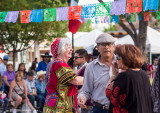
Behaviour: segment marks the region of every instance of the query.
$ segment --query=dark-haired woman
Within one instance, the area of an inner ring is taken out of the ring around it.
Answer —
[[[20,63],[18,67],[17,73],[19,71],[21,71],[23,74],[25,80],[27,78],[27,74],[25,64],[24,63]]]
[[[146,72],[142,70],[141,69],[142,64],[143,66],[144,61],[142,57],[142,53],[141,52],[138,48],[133,45],[129,45],[125,44],[127,45],[121,45],[117,46],[115,50],[116,56],[116,61],[118,68],[123,70],[125,70],[118,74],[118,76],[110,83],[112,84],[108,85],[106,92],[107,96],[109,97],[111,102],[111,106],[110,113],[153,113],[151,101],[150,90],[150,86],[149,79]]]

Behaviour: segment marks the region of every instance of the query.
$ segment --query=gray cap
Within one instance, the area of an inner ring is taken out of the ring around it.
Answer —
[[[107,33],[102,33],[104,34],[99,35],[97,38],[95,42],[98,43],[114,43],[115,41],[114,37]]]

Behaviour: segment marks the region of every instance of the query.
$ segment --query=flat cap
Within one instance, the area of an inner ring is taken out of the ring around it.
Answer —
[[[99,35],[97,38],[95,42],[98,43],[114,43],[115,41],[114,37],[107,33],[102,33],[104,34]]]

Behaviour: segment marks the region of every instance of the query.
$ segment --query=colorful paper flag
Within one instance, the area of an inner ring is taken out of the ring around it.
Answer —
[[[52,8],[48,9],[44,9],[44,21],[55,21],[56,19],[56,8]]]
[[[149,21],[150,13],[148,12],[144,12],[144,21]]]
[[[6,16],[5,21],[6,22],[11,22],[15,23],[16,22],[18,17],[19,11],[9,11]]]
[[[159,0],[143,0],[143,11],[152,10],[158,10]]]
[[[96,4],[96,16],[105,16],[110,15],[110,10],[111,2],[104,2]]]
[[[142,10],[142,0],[127,0],[126,11],[126,13],[132,13],[141,12]]]
[[[37,10],[32,10],[30,16],[30,22],[42,22],[43,18],[43,9],[35,9]]]
[[[68,17],[69,20],[74,19],[80,19],[81,17],[82,6],[71,6],[70,8],[69,6]]]
[[[117,0],[111,3],[110,14],[113,15],[119,15],[123,14],[124,16],[126,9],[126,0]]]
[[[136,20],[136,14],[130,14],[129,16],[128,14],[127,20],[130,22],[135,22]]]
[[[116,15],[112,16],[111,15],[111,19],[110,22],[113,23],[118,23],[119,21],[119,17]]]
[[[29,23],[30,21],[30,16],[31,10],[22,10],[24,11],[20,11],[20,22],[23,23]]]
[[[82,6],[82,9],[81,18],[91,18],[95,17],[96,8],[96,4],[88,4],[90,5],[86,5]]]
[[[68,20],[68,7],[59,7],[61,8],[57,8],[56,13],[56,21],[61,21]]]
[[[156,13],[156,19],[160,20],[160,11],[159,11],[157,12]]]
[[[0,22],[4,22],[7,14],[9,12],[0,12]]]

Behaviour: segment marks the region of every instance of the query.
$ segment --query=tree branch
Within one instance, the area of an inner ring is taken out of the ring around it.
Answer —
[[[132,22],[128,22],[134,33],[135,37],[137,37],[137,32],[135,27]]]
[[[119,22],[119,25],[132,37],[134,42],[135,42],[135,36],[133,32],[122,22]]]

